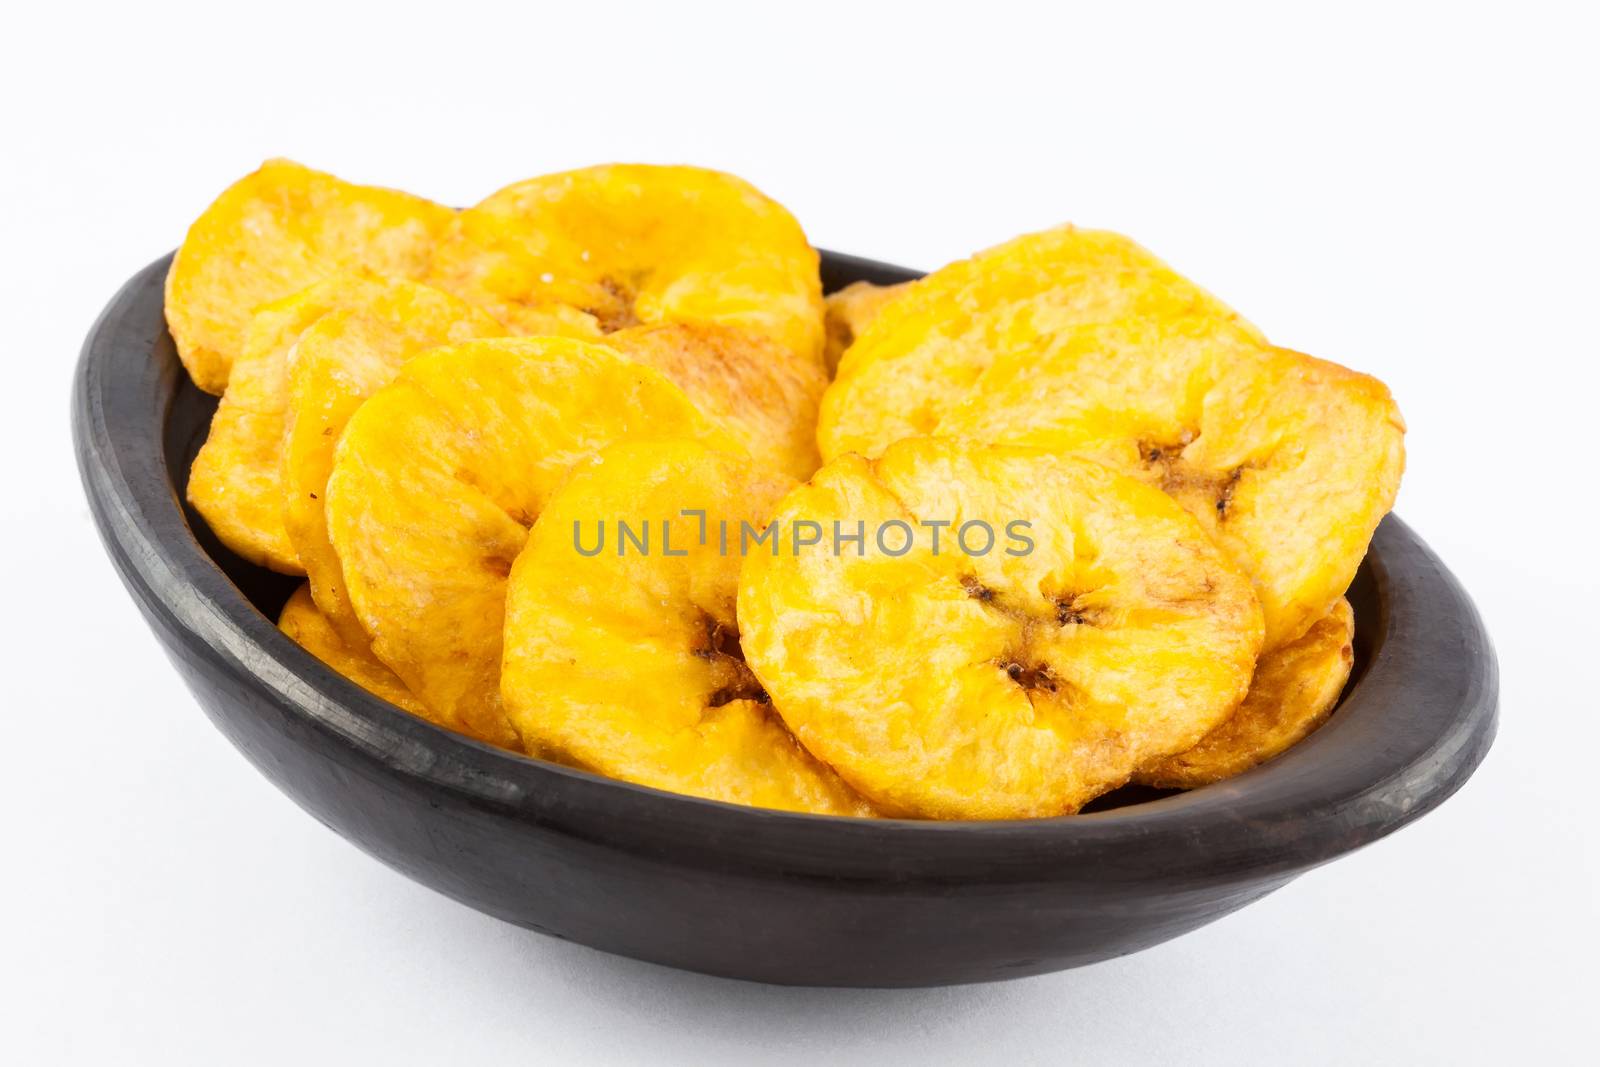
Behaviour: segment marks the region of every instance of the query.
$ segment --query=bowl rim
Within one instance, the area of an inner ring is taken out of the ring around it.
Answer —
[[[359,765],[513,819],[668,862],[782,877],[949,885],[1087,880],[1106,885],[1163,874],[1179,884],[1231,883],[1274,875],[1290,876],[1380,838],[1431,810],[1456,791],[1484,758],[1496,730],[1499,668],[1476,608],[1448,570],[1403,522],[1392,514],[1381,524],[1363,568],[1376,590],[1370,662],[1324,727],[1278,758],[1213,786],[1113,810],[1019,821],[860,819],[761,809],[671,793],[517,755],[465,738],[398,709],[335,673],[291,641],[252,605],[195,538],[168,470],[166,430],[174,396],[189,386],[165,328],[162,291],[170,253],[134,274],[104,308],[84,342],[72,388],[73,438],[81,479],[107,554],[151,625],[176,637],[172,654],[195,661],[344,747]],[[918,276],[914,270],[823,251],[823,277],[830,290],[855,277],[889,283]]]

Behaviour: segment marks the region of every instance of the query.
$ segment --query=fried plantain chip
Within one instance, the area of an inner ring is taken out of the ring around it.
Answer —
[[[723,524],[761,526],[793,480],[694,441],[615,444],[578,468],[546,504],[513,568],[507,593],[502,691],[506,709],[529,751],[605,775],[676,792],[762,807],[830,814],[870,814],[869,805],[799,746],[772,708],[740,654],[735,608],[740,557],[721,548]],[[623,540],[619,520],[644,536],[644,545]]]
[[[1265,614],[1268,649],[1294,641],[1331,610],[1352,579],[1378,523],[1393,505],[1404,464],[1403,421],[1385,385],[1370,377],[1293,352],[1244,343],[1223,343],[1207,328],[1193,329],[1194,319],[1179,318],[1120,321],[1071,331],[1053,339],[1047,359],[1022,350],[1002,353],[939,423],[939,433],[1034,447],[1096,459],[1163,489],[1195,516],[1213,539],[1252,577]]]
[[[252,320],[245,347],[191,470],[187,496],[222,542],[245,559],[288,574],[307,573],[302,549],[319,545],[301,516],[318,502],[300,496],[321,488],[304,484],[313,473],[325,479],[326,463],[342,420],[335,427],[331,412],[348,412],[370,384],[374,363],[394,361],[426,346],[504,332],[486,314],[446,294],[415,283],[342,273],[262,308]],[[314,357],[310,374],[293,372],[308,341]],[[330,337],[350,335],[331,362],[327,356]],[[312,576],[314,594],[326,585],[325,566]],[[345,639],[359,644],[359,632],[340,626]],[[298,465],[285,463],[289,446],[298,449]],[[294,417],[297,410],[317,419],[314,426]]]
[[[1094,463],[1032,450],[984,447],[947,439],[916,438],[898,442],[874,462],[850,453],[835,460],[779,503],[778,530],[830,531],[811,549],[747,556],[737,601],[742,645],[750,667],[802,744],[885,813],[936,818],[1008,818],[1066,814],[1121,783],[1148,760],[1188,749],[1232,714],[1246,691],[1262,638],[1261,614],[1248,582],[1190,516],[1160,492]],[[839,545],[837,529],[863,540]]]
[[[1116,234],[1068,226],[1015,239],[920,279],[898,298],[886,302],[841,360],[835,382],[823,399],[818,439],[825,462],[849,450],[872,456],[900,437],[937,432],[942,417],[959,403],[993,360],[1010,356],[1020,361],[1047,362],[1060,339],[1082,326],[1128,318],[1185,322],[1185,330],[1199,339],[1237,345],[1263,339],[1238,315],[1131,241]]]
[[[825,459],[847,449],[875,455],[888,441],[919,431],[1040,447],[1096,459],[1162,487],[1187,507],[1253,577],[1266,615],[1268,648],[1294,640],[1328,612],[1347,586],[1378,522],[1392,505],[1403,464],[1403,423],[1386,389],[1374,379],[1269,346],[1233,313],[1124,238],[1069,227],[1019,239],[932,274],[889,303],[849,352],[823,402],[818,435]]]
[[[220,540],[241,558],[283,573],[304,574],[304,569],[284,527],[281,456],[288,397],[287,356],[305,329],[328,311],[378,285],[354,275],[339,275],[261,308],[250,320],[244,348],[190,470],[186,496]]]
[[[762,336],[740,328],[708,324],[663,324],[630,328],[607,336],[606,343],[631,359],[657,369],[686,392],[692,402],[727,429],[758,463],[798,478],[808,477],[820,464],[815,441],[817,407],[828,380],[819,363],[799,358]]]
[[[629,438],[691,437],[736,451],[740,448],[656,370],[634,363],[601,346],[557,337],[477,341],[433,350],[407,362],[394,380],[359,407],[341,435],[326,490],[326,529],[343,571],[346,594],[376,653],[423,702],[432,721],[496,744],[515,747],[517,738],[500,705],[499,680],[506,579],[531,525],[556,486],[576,462],[605,445]]]
[[[325,512],[327,480],[331,472],[336,444],[351,416],[369,396],[391,381],[407,360],[432,347],[503,335],[504,329],[487,314],[443,292],[419,283],[360,281],[341,291],[341,299],[300,334],[289,362],[285,410],[274,441],[279,467],[279,507],[283,529],[308,577],[313,599],[349,646],[364,647],[368,639],[344,592],[340,563],[328,537]]]
[[[308,586],[302,585],[290,597],[281,612],[278,626],[285,634],[333,670],[375,695],[413,714],[423,715],[423,707],[393,672],[371,655],[364,643],[354,647],[347,645],[313,601]]]
[[[1189,750],[1148,764],[1135,775],[1134,781],[1156,787],[1190,789],[1229,778],[1277,756],[1316,730],[1330,716],[1350,675],[1353,659],[1354,618],[1348,601],[1341,599],[1332,611],[1296,641],[1261,656],[1248,693],[1236,713]]]
[[[452,210],[402,192],[352,184],[282,159],[272,160],[225,190],[192,225],[166,277],[165,314],[179,354],[195,383],[205,391],[220,395],[229,381],[232,365],[244,348],[248,323],[259,306],[288,296],[339,271],[366,271],[387,276],[417,279],[425,273],[435,241],[455,215]]]
[[[795,219],[783,208],[737,177],[693,167],[617,164],[539,177],[509,186],[458,216],[437,252],[432,269],[433,283],[484,307],[516,333],[569,335],[594,339],[632,325],[671,322],[690,324],[723,323],[761,333],[800,356],[821,361],[823,332],[818,258]]]
[[[866,328],[886,304],[906,291],[911,282],[888,285],[878,285],[865,281],[857,281],[840,290],[825,297],[826,363],[830,375],[836,369],[843,354]]]

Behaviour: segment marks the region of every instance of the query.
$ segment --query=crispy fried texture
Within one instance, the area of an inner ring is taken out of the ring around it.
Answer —
[[[830,375],[836,369],[843,354],[861,334],[886,304],[906,291],[912,283],[908,282],[890,285],[878,285],[865,281],[857,281],[825,297],[826,363]]]
[[[1403,422],[1386,388],[1374,379],[1305,356],[1272,348],[1234,313],[1123,237],[1068,227],[1018,239],[928,276],[885,307],[849,351],[823,402],[818,436],[825,459],[848,449],[876,455],[888,442],[917,431],[1029,446],[1093,458],[1160,487],[1184,505],[1255,580],[1266,618],[1269,649],[1293,641],[1329,612],[1347,587],[1381,517],[1391,508],[1403,466]]]
[[[818,402],[828,382],[821,366],[811,359],[800,358],[765,337],[740,328],[709,324],[661,324],[629,328],[607,336],[606,343],[631,359],[655,368],[680,387],[700,409],[724,426],[758,463],[800,479],[807,477],[820,465],[815,439]]]
[[[737,451],[736,445],[662,375],[598,345],[550,337],[477,341],[433,350],[404,364],[397,377],[358,408],[339,441],[325,499],[328,535],[343,569],[347,596],[376,653],[422,701],[431,720],[496,744],[515,746],[518,740],[500,705],[499,680],[506,578],[535,518],[572,465],[607,444],[630,438],[694,437]]]
[[[671,791],[754,806],[829,814],[871,814],[865,802],[795,742],[742,659],[735,612],[740,556],[719,551],[721,523],[763,525],[774,504],[793,486],[791,479],[696,442],[672,441],[616,444],[581,466],[545,506],[512,570],[507,598],[502,688],[506,709],[529,751],[606,775]],[[616,544],[618,518],[648,531],[648,551]]]
[[[302,584],[286,603],[280,615],[278,627],[294,641],[336,672],[377,696],[413,714],[423,715],[423,707],[393,672],[371,655],[364,643],[353,648],[347,645],[312,600],[308,586]]]
[[[455,215],[450,209],[398,191],[351,184],[286,160],[272,160],[225,190],[192,225],[166,277],[166,317],[179,354],[195,383],[205,391],[220,395],[229,381],[232,365],[243,351],[249,319],[261,305],[286,297],[340,271],[367,271],[393,277],[420,278],[425,272],[436,240]]]
[[[1348,601],[1341,599],[1332,611],[1297,640],[1260,658],[1247,696],[1233,716],[1188,751],[1147,764],[1134,777],[1135,782],[1163,788],[1194,788],[1229,778],[1277,756],[1316,730],[1332,714],[1353,665],[1354,618]]]
[[[844,356],[822,406],[818,439],[825,462],[847,451],[876,456],[893,440],[938,431],[940,422],[995,359],[1009,356],[1022,361],[1047,362],[1060,338],[1085,325],[1127,318],[1186,321],[1189,334],[1226,343],[1261,342],[1261,336],[1235,313],[1130,240],[1115,234],[1068,226],[1022,237],[946,267],[911,285],[900,297],[887,302]]]
[[[231,550],[248,561],[286,574],[304,574],[304,569],[283,525],[282,445],[288,401],[287,358],[304,331],[325,313],[376,288],[378,283],[355,275],[338,275],[261,308],[251,319],[244,347],[191,469],[186,495],[215,534]]]
[[[321,415],[347,413],[359,404],[359,389],[372,378],[371,364],[398,359],[423,347],[503,332],[488,315],[442,292],[415,283],[340,273],[259,310],[253,317],[244,349],[191,470],[187,496],[222,542],[243,558],[288,574],[308,573],[303,550],[322,546],[304,517],[309,510],[320,523],[320,501],[302,495],[319,491],[321,484],[307,485],[311,474],[324,479],[339,425]],[[360,643],[359,631],[344,625],[336,602],[327,597],[320,602],[349,642]],[[343,365],[330,366],[328,339],[349,334],[338,355]],[[326,565],[312,575],[313,595],[322,595],[328,582]],[[303,363],[308,341],[313,356],[310,374],[295,372]],[[297,410],[318,421],[313,427],[296,418]]]
[[[487,314],[443,292],[418,283],[367,281],[346,291],[337,306],[330,308],[300,335],[289,361],[285,410],[275,451],[279,462],[279,505],[283,529],[308,577],[313,599],[347,644],[363,648],[368,639],[345,594],[342,570],[327,533],[325,504],[336,444],[351,416],[373,394],[390,382],[409,359],[432,347],[503,335],[504,329]]]
[[[792,730],[805,746],[886,813],[937,818],[1008,818],[1070,814],[1151,759],[1188,749],[1228,717],[1245,694],[1261,642],[1263,622],[1247,578],[1219,552],[1196,522],[1161,492],[1095,464],[1032,450],[982,447],[946,439],[915,438],[894,445],[874,462],[849,454],[831,462],[781,503],[775,515],[785,527],[798,520],[867,525],[866,551],[832,554],[832,546],[746,558],[738,602],[742,646],[750,665]],[[903,556],[891,555],[904,539],[891,533],[887,553],[872,533],[887,520],[987,522],[1001,539],[985,556],[952,550],[953,527],[938,554],[925,532]],[[1013,520],[1031,522],[1032,552],[1003,538]]]
[[[1268,649],[1291,643],[1332,610],[1353,577],[1378,522],[1393,506],[1404,464],[1403,421],[1385,385],[1370,377],[1293,352],[1233,341],[1226,344],[1191,318],[1121,320],[1057,335],[1043,358],[1024,350],[1002,353],[939,423],[939,433],[1028,446],[1093,458],[1161,488],[1191,512],[1211,536],[1253,579],[1265,613]]]
[[[432,266],[434,283],[484,307],[515,332],[597,338],[632,325],[660,323],[724,323],[760,332],[798,355],[821,361],[824,332],[817,257],[796,220],[783,208],[737,177],[693,167],[615,164],[550,175],[508,186],[457,217]]]

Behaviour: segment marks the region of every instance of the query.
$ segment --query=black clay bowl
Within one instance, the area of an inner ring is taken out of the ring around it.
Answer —
[[[1123,790],[1076,817],[1009,823],[846,820],[749,809],[658,792],[492,750],[417,720],[338,677],[282,636],[272,621],[293,583],[229,556],[181,503],[186,472],[215,404],[186,380],[162,320],[163,258],[136,275],[110,303],[88,337],[74,385],[73,415],[78,464],[105,547],[133,598],[208,717],[257,768],[312,815],[388,865],[458,901],[528,928],[640,959],[720,975],[799,985],[917,986],[990,980],[1064,969],[1132,952],[1194,929],[1416,819],[1452,795],[1482,759],[1495,733],[1497,670],[1490,644],[1473,605],[1444,566],[1400,519],[1385,520],[1351,592],[1358,622],[1356,675],[1328,725],[1282,757],[1228,782],[1177,796]],[[823,268],[830,289],[856,278],[903,280],[910,271],[829,254]]]

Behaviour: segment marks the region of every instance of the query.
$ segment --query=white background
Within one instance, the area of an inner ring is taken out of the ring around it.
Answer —
[[[1579,4],[1257,6],[1018,6],[985,0],[943,17],[925,4],[879,15],[864,3],[692,12],[689,5],[386,4],[368,13],[268,0],[250,5],[27,5],[8,13],[0,47],[0,344],[4,344],[2,544],[9,602],[0,617],[5,874],[0,879],[0,1057],[10,1062],[796,1062],[1478,1062],[1592,1055],[1596,949],[1596,482],[1600,225],[1595,28]],[[790,206],[819,245],[929,268],[1023,231],[1069,220],[1127,231],[1244,312],[1277,341],[1378,374],[1391,384],[1411,425],[1400,511],[1456,569],[1489,620],[1504,670],[1501,739],[1459,796],[1415,826],[1195,934],[1122,961],[1003,985],[912,992],[788,991],[676,973],[526,934],[437,897],[362,856],[279,796],[204,720],[136,616],[97,544],[69,451],[67,383],[82,335],[122,279],[180,241],[186,225],[224,185],[273,154],[461,205],[524,175],[614,159],[693,162],[739,172]]]

